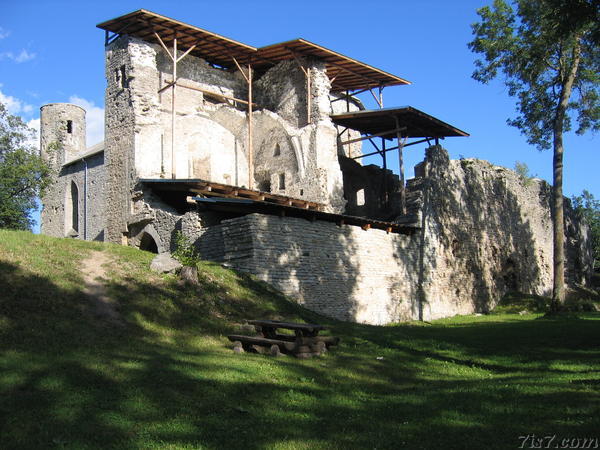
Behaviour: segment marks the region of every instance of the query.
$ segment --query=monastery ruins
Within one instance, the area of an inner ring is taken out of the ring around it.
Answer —
[[[159,253],[174,250],[174,237],[179,230],[198,248],[201,256],[259,276],[313,311],[343,320],[380,324],[412,319],[425,320],[490,310],[504,293],[512,291],[549,295],[552,288],[552,227],[550,207],[551,189],[543,180],[526,180],[510,170],[476,159],[450,160],[440,141],[468,134],[413,107],[383,108],[382,89],[410,83],[403,79],[303,39],[256,48],[142,9],[97,25],[105,31],[106,86],[104,143],[86,148],[85,110],[71,104],[51,104],[41,107],[41,153],[57,172],[55,182],[43,198],[42,233],[55,236],[120,243]],[[566,208],[567,283],[584,285],[591,275],[592,261],[589,230]],[[412,144],[425,147],[425,159],[415,167],[415,178],[404,180],[403,150]],[[363,164],[362,142],[373,142],[382,167]],[[371,92],[381,108],[367,111],[355,95]],[[387,168],[392,157],[400,163],[398,175]]]

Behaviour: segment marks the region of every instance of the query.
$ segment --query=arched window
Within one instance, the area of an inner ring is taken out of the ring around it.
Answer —
[[[71,227],[74,231],[79,232],[79,195],[77,186],[73,180],[71,183]]]

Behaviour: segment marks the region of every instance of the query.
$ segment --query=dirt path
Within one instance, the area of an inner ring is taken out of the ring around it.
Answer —
[[[106,253],[99,251],[92,251],[81,263],[81,270],[85,284],[84,291],[88,296],[92,302],[93,312],[95,316],[115,325],[123,326],[124,324],[116,308],[115,302],[108,296],[106,286],[106,271],[105,267],[113,261]]]

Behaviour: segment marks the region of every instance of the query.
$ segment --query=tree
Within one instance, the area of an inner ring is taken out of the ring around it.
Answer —
[[[563,181],[563,133],[570,131],[573,121],[577,123],[576,134],[582,134],[589,130],[596,131],[600,129],[599,87],[600,83],[600,55],[598,50],[600,39],[600,13],[595,0],[515,0],[510,4],[503,0],[495,0],[492,7],[485,7],[478,10],[481,21],[472,25],[474,38],[468,45],[471,50],[482,55],[482,59],[476,60],[473,78],[483,83],[487,83],[502,73],[510,96],[516,97],[518,116],[507,121],[509,125],[517,127],[526,136],[529,143],[541,150],[553,148],[553,198],[552,202],[553,218],[554,263],[552,307],[554,312],[564,300],[564,229],[562,185]]]
[[[576,212],[586,221],[590,228],[594,259],[594,268],[600,268],[600,200],[596,200],[592,194],[585,189],[580,196],[571,196],[572,204]]]
[[[24,123],[20,117],[9,114],[5,106],[0,102],[0,228],[20,229],[24,230],[31,229],[33,222],[31,214],[36,208],[36,199],[49,182],[50,169],[42,160],[33,146],[27,143],[33,136],[33,131]]]

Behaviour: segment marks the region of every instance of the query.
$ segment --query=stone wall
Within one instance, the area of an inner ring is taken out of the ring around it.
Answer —
[[[79,213],[78,236],[73,236],[82,239],[103,241],[106,223],[104,214],[105,208],[105,175],[104,156],[101,152],[87,158],[79,160],[64,167],[60,173],[61,182],[65,188],[64,202],[65,208],[65,216],[68,217],[72,212],[70,193],[71,184],[76,184],[78,195],[78,209]]]
[[[553,255],[551,208],[551,187],[543,180],[522,178],[513,171],[477,159],[449,160],[447,152],[440,147],[432,147],[427,150],[425,176],[421,183],[423,194],[422,220],[424,277],[423,282],[422,316],[434,318],[490,310],[507,290],[551,296]],[[573,283],[583,283],[590,277],[591,263],[589,253],[585,251],[589,246],[589,229],[576,220],[567,203],[566,211],[567,281]]]
[[[43,105],[40,111],[40,152],[42,157],[49,165],[52,171],[52,182],[42,198],[43,208],[41,215],[41,232],[48,235],[58,237],[64,237],[71,229],[65,218],[65,204],[67,192],[71,184],[60,176],[64,164],[86,150],[86,133],[85,110],[76,105],[60,103]]]
[[[203,257],[211,257],[239,269],[251,272],[296,299],[307,308],[344,320],[378,324],[410,319],[415,308],[418,282],[418,240],[412,237],[375,230],[365,231],[358,227],[344,225],[339,228],[335,223],[252,214],[247,216],[225,221],[200,238],[200,249],[205,251],[210,246],[218,251],[202,253]]]
[[[544,181],[522,179],[513,171],[478,160],[449,161],[447,152],[440,147],[428,148],[425,162],[417,171],[423,179],[410,185],[422,191],[420,206],[421,229],[408,236],[344,225],[340,227],[332,223],[255,214],[224,221],[201,234],[197,243],[204,257],[228,263],[234,267],[254,274],[292,296],[308,308],[338,319],[376,324],[414,319],[429,320],[461,314],[489,311],[506,292],[514,290],[548,296],[552,286],[552,229],[550,215],[550,188]],[[571,211],[567,209],[567,226],[568,282],[584,283],[591,274],[589,230],[576,221]]]
[[[134,110],[134,101],[139,104],[133,93],[135,88],[143,89],[143,79],[138,77],[139,69],[132,59],[129,47],[130,41],[126,38],[119,38],[107,47],[105,52],[106,60],[106,73],[107,85],[105,95],[105,162],[107,166],[106,181],[106,213],[107,226],[105,235],[106,241],[118,243],[127,243],[127,224],[132,208],[132,188],[137,175],[135,169],[135,128],[136,120]],[[150,153],[147,158],[153,158]]]

